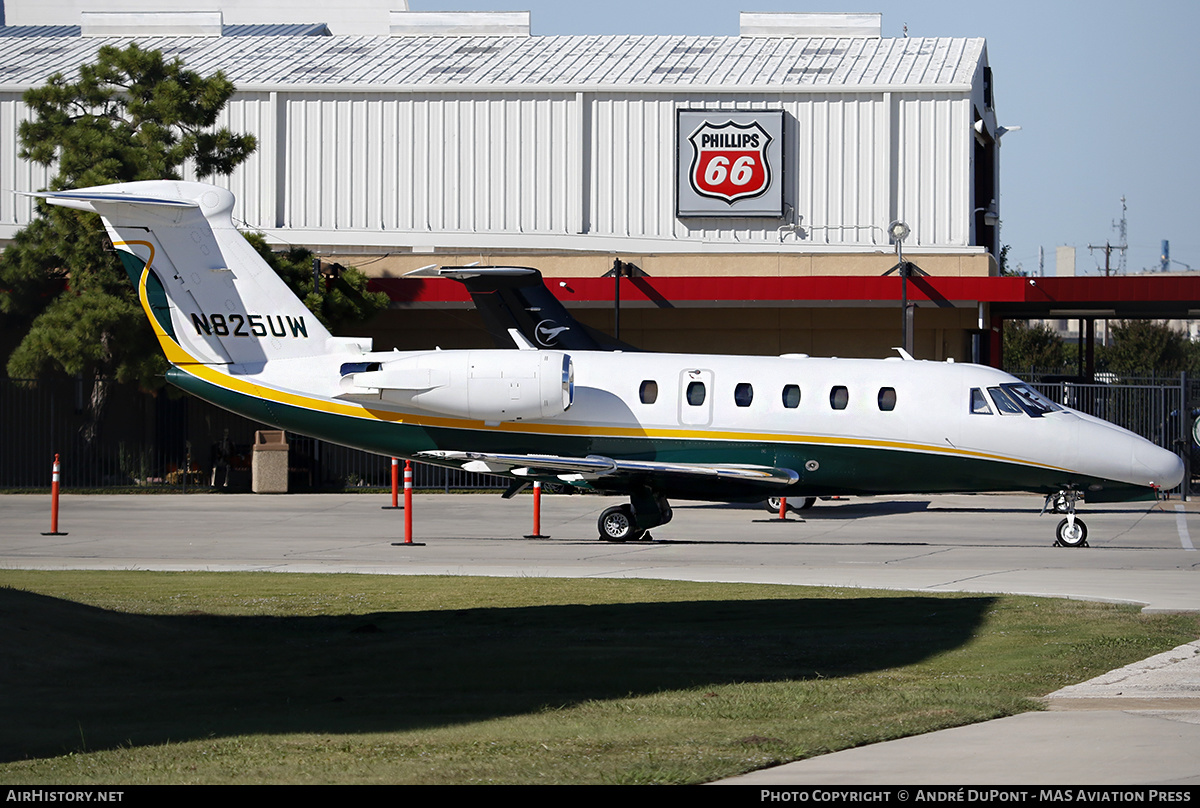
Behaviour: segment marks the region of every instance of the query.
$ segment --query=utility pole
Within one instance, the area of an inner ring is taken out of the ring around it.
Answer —
[[[1089,252],[1100,249],[1105,251],[1105,276],[1112,275],[1111,256],[1113,251],[1120,251],[1120,260],[1117,270],[1119,274],[1124,274],[1126,267],[1127,235],[1126,198],[1122,195],[1122,216],[1119,222],[1113,222],[1113,229],[1118,230],[1120,237],[1120,243],[1115,245],[1106,242],[1104,246],[1094,245],[1088,245]]]
[[[1105,254],[1105,276],[1109,276],[1112,274],[1111,269],[1111,254],[1115,251],[1119,251],[1123,254],[1127,247],[1123,245],[1113,245],[1107,242],[1104,246],[1092,245],[1088,246],[1089,251],[1099,250],[1103,250]]]

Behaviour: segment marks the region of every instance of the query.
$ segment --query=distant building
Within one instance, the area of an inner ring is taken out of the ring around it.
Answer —
[[[380,344],[457,344],[465,339],[446,313],[465,305],[452,281],[402,281],[402,273],[432,263],[514,263],[539,267],[593,324],[610,329],[613,281],[599,279],[617,257],[649,275],[623,284],[621,338],[645,347],[678,350],[883,356],[900,343],[900,281],[882,274],[896,263],[886,229],[896,219],[911,227],[903,252],[931,277],[908,285],[917,304],[915,354],[929,359],[986,357],[989,300],[971,280],[995,277],[999,238],[999,136],[986,44],[982,38],[883,38],[878,14],[742,14],[740,36],[530,36],[528,13],[430,13],[395,10],[396,0],[331,5],[299,0],[250,4],[191,0],[168,11],[152,0],[8,0],[0,44],[0,186],[24,191],[44,186],[47,173],[18,159],[15,129],[25,113],[21,92],[94,57],[97,47],[138,41],[205,73],[220,69],[239,86],[223,122],[258,137],[258,153],[223,183],[238,195],[237,217],[276,242],[309,244],[332,260],[362,265],[398,302],[391,318],[375,325]],[[9,237],[30,219],[30,201],[5,195],[0,198],[0,239]]]

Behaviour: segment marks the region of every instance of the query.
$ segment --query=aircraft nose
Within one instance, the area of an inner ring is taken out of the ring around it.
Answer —
[[[1140,471],[1147,476],[1151,484],[1165,490],[1173,489],[1182,481],[1184,473],[1184,464],[1181,458],[1174,453],[1159,447],[1145,440],[1135,443],[1133,457],[1135,470]]]

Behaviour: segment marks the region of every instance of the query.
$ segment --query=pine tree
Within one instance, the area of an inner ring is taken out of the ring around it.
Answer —
[[[101,47],[96,62],[80,66],[77,79],[55,73],[44,86],[26,91],[24,100],[34,115],[18,129],[22,158],[58,169],[49,187],[56,190],[144,180],[180,179],[183,166],[188,165],[198,178],[230,173],[256,149],[255,137],[215,127],[220,113],[236,88],[220,71],[205,78],[156,51],[146,51],[133,44],[125,48]],[[38,202],[38,216],[18,234],[0,258],[0,307],[6,331],[25,334],[6,361],[9,377],[31,379],[59,372],[91,380],[90,422],[84,437],[93,437],[103,410],[107,380],[133,384],[151,392],[162,386],[166,363],[121,265],[111,248],[99,216]],[[309,269],[306,283],[291,265],[311,259],[305,251],[294,251],[282,256],[272,253],[260,239],[256,247],[326,323],[362,321],[387,305],[387,295],[365,293],[366,279],[351,269],[332,285],[331,294],[314,297]],[[357,291],[346,297],[341,287]]]
[[[95,63],[82,65],[75,80],[55,73],[44,86],[28,90],[23,97],[34,116],[19,127],[20,157],[58,170],[50,185],[54,190],[150,179],[180,179],[180,168],[189,160],[200,177],[229,173],[255,150],[255,138],[212,127],[235,88],[220,72],[206,78],[185,69],[180,60],[166,61],[159,51],[145,51],[133,44],[124,49],[101,47]],[[17,234],[0,261],[0,307],[10,327],[26,333],[6,362],[8,374],[15,378],[35,378],[57,371],[93,379],[92,408],[99,413],[104,395],[102,379],[109,378],[151,389],[161,386],[165,365],[121,265],[110,248],[100,219],[89,213],[38,203],[39,217]]]

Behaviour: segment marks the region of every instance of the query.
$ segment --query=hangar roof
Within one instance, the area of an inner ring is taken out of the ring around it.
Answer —
[[[875,92],[891,89],[969,91],[978,69],[987,62],[983,38],[600,36],[138,36],[140,46],[182,58],[189,68],[205,74],[221,70],[242,89],[307,88],[395,88],[532,90],[637,88],[643,91],[698,91],[716,89]],[[11,36],[0,35],[0,88],[17,89],[41,84],[55,71],[69,75],[104,45],[125,47],[130,37]]]

